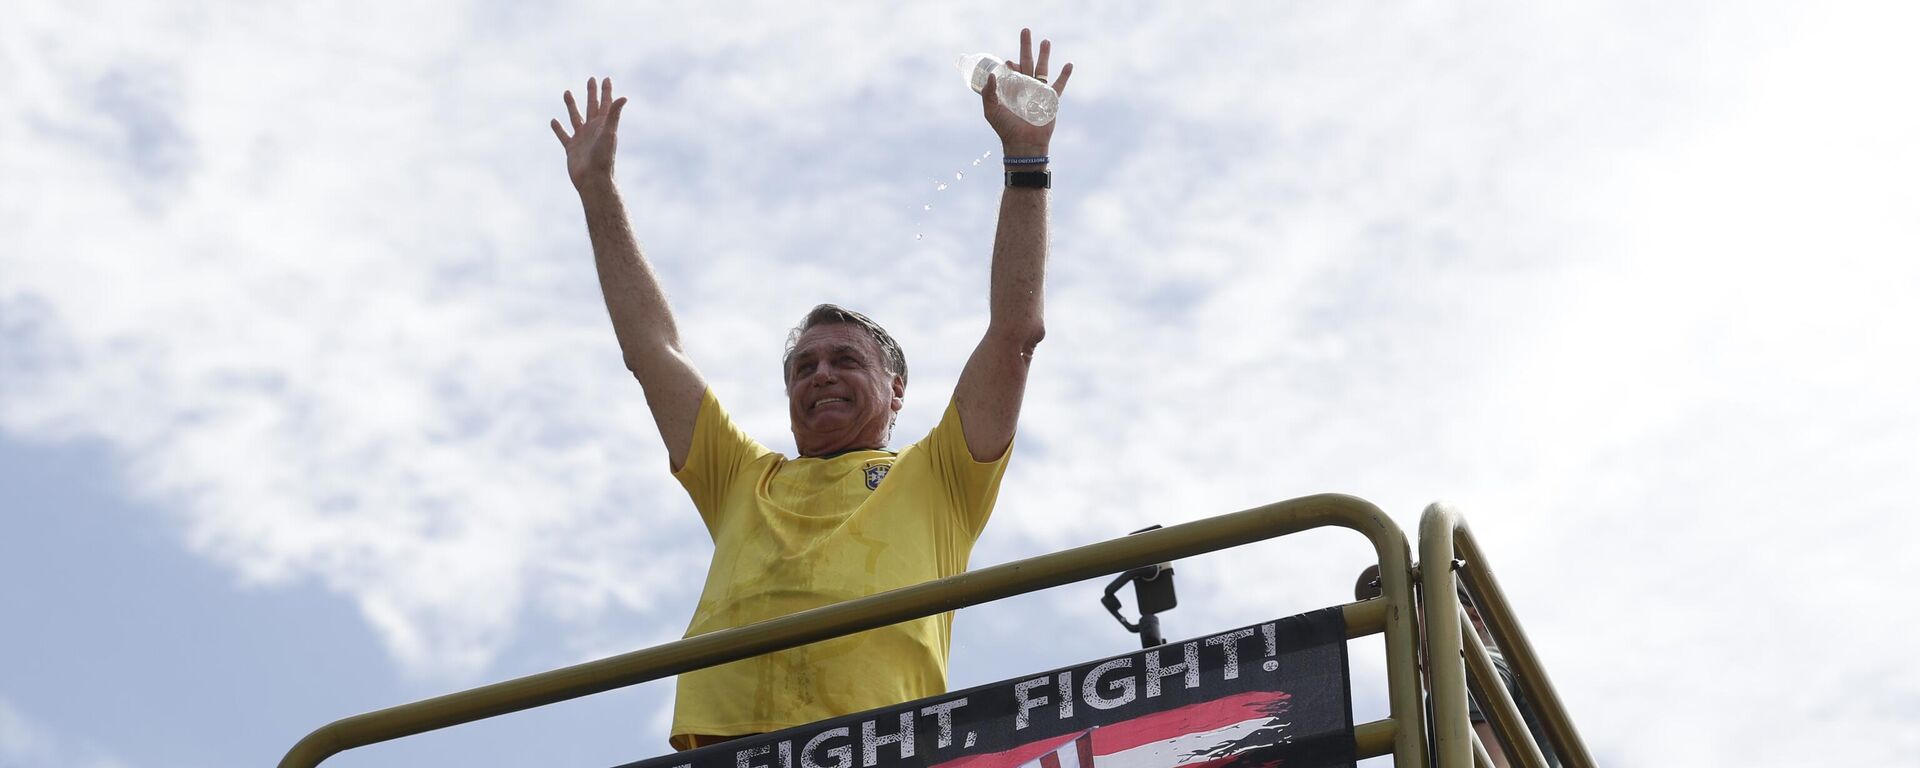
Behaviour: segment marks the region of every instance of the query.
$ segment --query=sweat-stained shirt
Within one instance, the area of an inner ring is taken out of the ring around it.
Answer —
[[[706,523],[716,548],[687,637],[748,624],[964,572],[972,547],[990,515],[1011,447],[995,462],[974,462],[967,448],[957,410],[950,402],[939,424],[925,438],[897,452],[864,449],[830,457],[790,459],[766,448],[739,430],[709,389],[703,397],[686,463],[676,474]],[[689,734],[726,736],[766,732],[944,693],[952,612],[683,674],[678,679],[671,743],[677,748],[689,748]]]

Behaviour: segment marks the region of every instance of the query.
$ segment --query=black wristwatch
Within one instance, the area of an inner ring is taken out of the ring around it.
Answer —
[[[1005,184],[1009,188],[1051,189],[1051,178],[1050,171],[1006,171],[1005,176]]]

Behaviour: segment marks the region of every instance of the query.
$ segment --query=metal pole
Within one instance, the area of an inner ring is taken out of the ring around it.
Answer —
[[[1469,674],[1470,688],[1490,722],[1508,760],[1524,768],[1548,768],[1545,758],[1479,636],[1464,615],[1461,620],[1461,633],[1465,643],[1464,656]]]
[[[1570,768],[1592,768],[1595,764],[1509,604],[1494,575],[1494,570],[1478,547],[1464,518],[1449,505],[1438,503],[1429,506],[1423,515],[1420,529],[1423,558],[1427,547],[1429,517],[1447,529],[1450,550],[1467,562],[1461,573],[1462,579],[1483,620],[1508,663],[1535,713],[1546,728],[1559,760]]]
[[[1452,519],[1444,515],[1427,514],[1422,517],[1419,530],[1420,572],[1429,683],[1429,703],[1432,709],[1435,759],[1439,768],[1470,768],[1473,764],[1473,736],[1468,714],[1468,702],[1460,625],[1463,620],[1452,567]]]

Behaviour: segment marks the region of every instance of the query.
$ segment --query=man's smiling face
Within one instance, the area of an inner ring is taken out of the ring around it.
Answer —
[[[821,456],[857,449],[883,449],[895,414],[903,406],[904,380],[886,371],[879,343],[861,327],[846,322],[818,325],[806,331],[797,342],[786,371],[792,429],[800,456]]]

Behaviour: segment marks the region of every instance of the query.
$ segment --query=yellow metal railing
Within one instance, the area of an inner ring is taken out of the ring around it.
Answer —
[[[1468,622],[1455,591],[1463,586],[1541,722],[1562,766],[1589,768],[1594,764],[1461,516],[1443,504],[1429,506],[1420,522],[1421,568],[1413,565],[1404,533],[1377,506],[1350,496],[1329,494],[1300,498],[983,569],[762,622],[339,720],[303,737],[280,762],[281,768],[310,768],[341,751],[558,702],[1021,594],[1326,526],[1349,527],[1370,539],[1380,566],[1381,597],[1342,606],[1348,637],[1385,633],[1390,717],[1354,727],[1355,754],[1358,759],[1392,754],[1397,767],[1429,765],[1428,717],[1432,724],[1432,764],[1445,768],[1494,765],[1494,760],[1469,725],[1468,695],[1480,703],[1509,764],[1545,768],[1547,762],[1477,632]],[[1417,574],[1424,596],[1417,611],[1413,581]]]
[[[318,729],[300,740],[281,761],[282,768],[309,768],[342,751],[645,682],[689,671],[1091,578],[1327,526],[1347,527],[1369,538],[1380,565],[1382,598],[1345,606],[1350,635],[1385,633],[1390,717],[1355,727],[1356,753],[1363,758],[1393,753],[1396,766],[1426,764],[1426,738],[1419,677],[1409,544],[1400,528],[1373,504],[1351,496],[1328,494],[1301,498],[982,569],[750,625],[692,637],[664,645],[342,719]]]
[[[1545,729],[1560,763],[1571,768],[1591,768],[1594,763],[1518,622],[1463,517],[1448,505],[1437,503],[1426,508],[1419,526],[1420,576],[1433,724],[1435,757],[1440,766],[1463,766],[1489,760],[1469,725],[1466,704],[1470,671],[1473,693],[1489,721],[1509,763],[1530,768],[1545,768],[1548,764],[1480,638],[1465,615],[1456,591],[1463,586],[1492,638],[1512,668],[1514,677]]]

